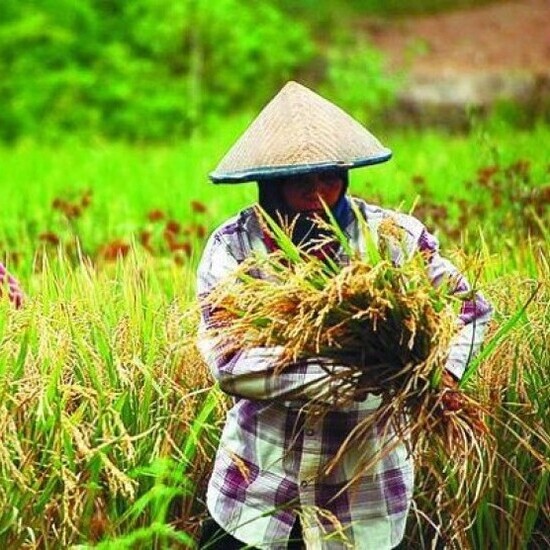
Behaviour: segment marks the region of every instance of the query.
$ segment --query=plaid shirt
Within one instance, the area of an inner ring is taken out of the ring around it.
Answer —
[[[4,265],[0,261],[0,298],[3,293],[3,287],[5,288],[7,285],[8,296],[11,302],[18,308],[22,305],[23,297],[23,293],[16,279],[8,273]]]
[[[334,407],[322,420],[312,421],[301,409],[310,400],[330,400],[333,381],[321,359],[289,365],[274,374],[281,349],[275,347],[243,350],[229,357],[221,354],[215,338],[209,336],[210,318],[208,308],[203,307],[199,344],[202,352],[221,388],[236,399],[228,413],[207,492],[207,506],[212,517],[237,539],[255,547],[284,549],[299,509],[303,515],[318,509],[334,515],[343,526],[346,540],[338,536],[326,513],[317,515],[317,520],[304,522],[304,536],[309,548],[335,549],[346,548],[382,549],[394,547],[402,540],[413,491],[413,464],[403,444],[398,444],[370,470],[361,472],[359,480],[343,490],[356,473],[366,457],[372,456],[394,435],[375,427],[360,443],[348,449],[335,468],[326,473],[326,464],[335,454],[353,428],[379,406],[380,398],[372,395],[350,406]],[[226,222],[210,237],[198,270],[198,294],[202,299],[254,251],[267,251],[255,211],[251,206]],[[452,264],[439,255],[437,241],[416,218],[369,205],[354,198],[375,236],[378,223],[391,215],[405,231],[408,247],[427,252],[429,275],[435,285],[449,274],[457,279],[457,291],[467,290],[468,284]],[[478,295],[474,301],[464,303],[459,320],[461,327],[450,352],[447,367],[457,378],[461,376],[469,359],[479,345],[490,314],[490,306]],[[361,252],[366,247],[355,220],[345,229],[353,246]]]

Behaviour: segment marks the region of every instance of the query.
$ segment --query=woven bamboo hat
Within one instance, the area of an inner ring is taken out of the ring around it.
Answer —
[[[209,176],[214,183],[236,183],[281,177],[308,172],[335,169],[349,169],[384,162],[391,158],[391,151],[385,147],[363,126],[337,106],[297,82],[289,81],[265,107],[223,158],[217,167]]]

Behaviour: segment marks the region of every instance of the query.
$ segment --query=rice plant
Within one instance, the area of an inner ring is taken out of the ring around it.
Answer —
[[[54,548],[114,538],[139,530],[132,540],[142,540],[148,549],[154,541],[169,537],[168,522],[177,517],[178,540],[183,540],[186,531],[193,533],[195,515],[200,511],[196,501],[212,454],[205,442],[216,440],[203,432],[214,426],[222,402],[216,393],[209,393],[211,384],[207,371],[194,346],[196,311],[187,304],[189,282],[179,272],[159,273],[148,263],[135,256],[117,264],[112,273],[83,264],[74,270],[64,260],[45,266],[26,296],[24,309],[16,310],[5,301],[0,305],[0,389],[2,396],[0,410],[0,503],[0,539],[6,547]],[[171,279],[172,297],[161,289],[166,281]],[[148,543],[142,539],[149,532]]]
[[[487,418],[487,425],[493,438],[494,452],[475,477],[472,464],[468,463],[466,480],[459,478],[444,454],[428,447],[420,455],[419,481],[415,497],[414,513],[410,517],[407,541],[416,547],[429,548],[437,544],[450,548],[548,548],[548,527],[550,520],[550,425],[546,409],[550,398],[549,357],[550,297],[550,273],[547,254],[540,254],[539,245],[518,251],[517,255],[530,256],[530,262],[523,264],[523,273],[505,269],[509,262],[486,256],[487,271],[491,271],[486,290],[495,308],[495,315],[488,339],[491,350],[480,363],[476,373],[466,382],[471,391],[490,407],[491,413]],[[485,480],[481,491],[460,491],[460,485],[466,482],[470,487],[476,478]],[[503,338],[498,336],[506,326],[510,327]]]

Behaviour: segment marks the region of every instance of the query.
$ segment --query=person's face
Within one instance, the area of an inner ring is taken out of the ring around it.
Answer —
[[[323,202],[329,207],[333,207],[338,200],[342,192],[344,185],[344,181],[341,175],[336,172],[321,172],[294,176],[285,179],[282,185],[282,196],[288,207],[295,212],[323,212]]]

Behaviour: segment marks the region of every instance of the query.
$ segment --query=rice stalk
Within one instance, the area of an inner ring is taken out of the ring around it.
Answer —
[[[439,381],[456,328],[456,319],[461,301],[470,297],[454,294],[452,281],[434,287],[429,280],[422,255],[416,252],[399,263],[395,263],[396,251],[401,258],[405,249],[401,230],[389,220],[381,225],[375,238],[366,222],[361,225],[368,246],[363,254],[348,250],[351,255],[341,266],[293,244],[278,225],[268,219],[266,223],[281,249],[264,256],[257,255],[245,261],[234,274],[215,289],[208,299],[218,329],[214,337],[229,355],[244,347],[284,346],[284,351],[279,368],[314,357],[322,357],[325,366],[344,365],[350,369],[331,375],[339,380],[335,387],[382,394],[383,404],[365,425],[360,425],[348,438],[346,445],[351,445],[377,424],[389,421],[402,440],[416,442],[427,432],[439,439],[451,458],[461,448],[465,453],[479,437],[488,441],[478,402],[458,390],[454,392],[442,387]],[[341,406],[352,403],[357,395],[354,391],[341,392],[332,399]],[[454,399],[452,414],[445,410]],[[345,237],[335,230],[338,242]],[[318,408],[316,403],[310,403],[310,410]],[[322,248],[327,242],[321,242],[316,249]],[[325,229],[333,226],[325,222]]]
[[[498,342],[467,383],[468,391],[476,394],[490,408],[485,420],[493,441],[493,452],[478,473],[476,463],[468,460],[466,471],[470,482],[482,476],[484,487],[482,492],[462,492],[457,499],[457,486],[463,483],[461,475],[449,468],[449,461],[444,453],[434,451],[427,445],[419,461],[420,478],[416,496],[415,516],[418,524],[411,523],[408,539],[414,541],[433,538],[450,548],[547,548],[549,541],[546,528],[550,521],[550,490],[549,483],[550,461],[550,425],[547,410],[550,392],[549,357],[550,321],[550,273],[547,260],[535,257],[529,268],[531,277],[527,280],[524,274],[510,273],[493,275],[488,287],[496,313],[488,340]],[[501,328],[513,325],[504,338],[498,338]],[[459,515],[454,512],[457,508],[463,512]],[[530,300],[529,308],[522,308]],[[531,300],[536,290],[536,300]]]
[[[190,313],[187,284],[180,271],[172,273],[170,286],[183,298],[171,298],[161,286],[169,275],[136,256],[119,263],[113,271],[97,270],[84,263],[75,269],[61,260],[45,265],[29,286],[25,307],[19,310],[0,304],[0,396],[0,498],[10,506],[0,506],[0,541],[7,547],[59,547],[114,538],[131,529],[146,529],[163,514],[166,525],[173,520],[180,529],[193,529],[192,514],[196,514],[195,496],[208,472],[212,451],[196,426],[195,455],[189,455],[187,465],[193,472],[195,485],[171,478],[162,506],[153,498],[131,518],[124,513],[156,484],[153,477],[138,472],[160,458],[180,462],[190,429],[211,385],[208,371],[195,347],[196,313]],[[183,503],[179,508],[190,513],[179,516],[173,504],[179,500]]]

